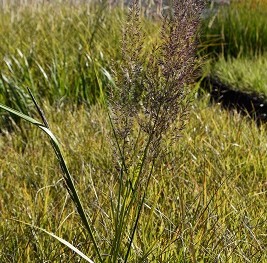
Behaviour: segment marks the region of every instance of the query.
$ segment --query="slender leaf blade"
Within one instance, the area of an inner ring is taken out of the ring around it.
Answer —
[[[39,126],[45,126],[42,123],[29,116],[18,111],[11,108],[0,103],[0,108],[9,112],[33,124]]]
[[[95,262],[90,259],[82,252],[74,246],[64,239],[44,229],[33,225],[19,220],[13,219],[11,220],[13,220],[20,223],[24,224],[28,226],[39,230],[49,235],[57,240],[69,248],[77,254],[88,262],[90,263],[94,263]]]

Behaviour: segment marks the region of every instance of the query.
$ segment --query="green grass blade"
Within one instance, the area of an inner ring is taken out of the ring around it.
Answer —
[[[44,125],[40,122],[32,118],[31,117],[20,112],[11,108],[0,103],[0,108],[2,108],[4,110],[8,111],[8,112],[13,114],[31,123],[40,127],[44,127]]]
[[[13,220],[20,223],[24,224],[30,227],[34,228],[43,232],[49,235],[63,244],[69,248],[77,254],[88,262],[90,263],[94,263],[94,262],[78,249],[74,246],[64,239],[44,229],[33,225],[19,220],[13,219],[11,220]]]

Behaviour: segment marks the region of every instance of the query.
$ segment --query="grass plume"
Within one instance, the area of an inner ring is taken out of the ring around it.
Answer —
[[[138,230],[138,224],[146,201],[146,197],[153,173],[159,159],[165,155],[167,150],[162,147],[164,141],[176,139],[185,124],[189,102],[188,93],[188,88],[194,80],[196,67],[196,61],[195,57],[197,32],[199,28],[200,18],[204,3],[192,0],[175,2],[172,14],[163,20],[159,42],[153,45],[148,61],[144,59],[142,55],[145,38],[140,27],[140,12],[138,1],[134,1],[130,10],[122,41],[122,60],[115,70],[115,86],[110,87],[109,100],[110,118],[114,135],[115,157],[118,162],[118,185],[117,194],[111,196],[115,225],[111,252],[112,262],[116,262],[120,256],[121,245],[128,247],[126,254],[123,258],[126,263],[135,240],[135,235]],[[153,246],[149,249],[153,250]]]

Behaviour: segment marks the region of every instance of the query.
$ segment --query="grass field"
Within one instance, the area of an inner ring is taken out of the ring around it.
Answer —
[[[104,89],[108,82],[105,72],[111,70],[111,64],[120,59],[119,51],[121,46],[120,41],[122,34],[122,27],[125,14],[119,10],[110,11],[106,5],[96,5],[46,4],[38,8],[23,7],[6,11],[0,9],[0,39],[1,43],[0,54],[1,79],[0,84],[0,101],[7,105],[12,106],[25,112],[32,110],[26,88],[28,87],[41,99],[46,99],[52,104],[69,103],[78,104],[83,103],[92,104],[103,97]],[[148,49],[151,45],[157,33],[157,25],[145,20],[143,28],[148,36],[146,43]]]
[[[151,262],[212,262],[216,260],[220,262],[263,262],[267,259],[266,246],[266,213],[265,209],[266,197],[266,157],[267,138],[265,125],[260,127],[235,113],[230,114],[217,107],[211,107],[203,100],[193,104],[189,123],[180,140],[174,147],[176,155],[168,157],[157,167],[149,188],[143,215],[139,228],[130,262],[142,261],[142,256],[152,249],[147,260]],[[65,247],[44,234],[11,219],[20,220],[46,229],[66,239],[89,255],[94,255],[84,233],[74,209],[63,185],[59,169],[47,139],[36,128],[29,131],[27,145],[20,132],[1,136],[1,227],[1,243],[0,258],[2,262],[38,262],[42,261],[63,262],[75,262],[74,255]],[[102,251],[109,251],[109,241],[114,233],[114,229],[110,227],[111,221],[110,195],[117,183],[112,162],[112,153],[109,140],[109,129],[105,112],[95,106],[90,112],[80,109],[72,113],[67,109],[55,113],[53,108],[46,107],[45,110],[54,130],[63,146],[70,169],[75,179],[76,184],[97,232]]]
[[[104,102],[106,89],[112,76],[117,74],[112,70],[115,64],[140,70],[131,60],[123,62],[120,50],[125,14],[119,10],[108,11],[101,6],[45,5],[37,8],[11,9],[0,14],[0,102],[37,118],[37,111],[25,87],[30,87],[45,113],[51,130],[59,141],[67,164],[91,227],[96,246],[84,224],[73,197],[67,191],[66,181],[62,176],[62,172],[48,137],[38,128],[16,118],[12,118],[1,109],[0,147],[0,262],[86,262],[72,250],[39,228],[46,230],[69,242],[95,262],[267,262],[267,215],[266,211],[267,187],[266,167],[267,161],[267,124],[257,125],[248,117],[240,116],[236,111],[228,112],[223,110],[217,105],[210,105],[208,93],[190,103],[185,127],[179,139],[173,142],[164,138],[162,146],[168,154],[160,155],[156,164],[149,162],[144,167],[151,172],[148,178],[139,178],[144,152],[134,150],[133,159],[126,155],[122,165],[129,160],[137,160],[130,168],[129,177],[122,178],[123,170],[114,151],[113,129]],[[263,91],[265,62],[264,55],[256,60],[249,54],[236,58],[218,59],[213,71],[223,79],[243,90],[251,84],[251,89]],[[145,57],[159,36],[159,22],[141,19],[142,32],[148,33],[140,56]],[[144,147],[146,137],[137,135],[134,125],[133,132],[137,142],[136,147]],[[128,38],[138,39],[139,35],[131,34]],[[125,145],[132,140],[124,137]],[[172,62],[170,57],[163,63]],[[99,259],[96,245],[101,254]],[[156,84],[161,85],[163,77]]]

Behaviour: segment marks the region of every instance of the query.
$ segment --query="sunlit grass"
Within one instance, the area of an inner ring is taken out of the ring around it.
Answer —
[[[116,58],[121,30],[122,12],[108,12],[106,5],[67,5],[48,4],[38,8],[29,6],[22,9],[16,8],[9,11],[0,10],[0,39],[1,43],[0,54],[0,80],[1,102],[24,112],[29,112],[31,107],[27,93],[26,87],[30,88],[41,99],[45,98],[53,104],[66,103],[70,102],[76,104],[86,103],[90,105],[103,98],[104,87],[107,82],[105,75],[105,70],[109,70],[109,61]]]
[[[40,8],[10,9],[0,14],[0,74],[0,101],[26,113],[34,106],[25,90],[28,85],[41,102],[51,129],[57,137],[65,154],[65,158],[93,229],[103,257],[108,261],[116,230],[112,205],[116,203],[119,183],[117,165],[114,161],[114,154],[111,139],[112,134],[107,113],[100,104],[107,80],[105,70],[109,71],[114,60],[120,60],[119,50],[123,13],[119,11],[111,12],[96,6],[45,5]],[[266,176],[267,150],[266,124],[258,126],[248,118],[221,110],[219,106],[209,106],[208,97],[204,98],[193,103],[189,120],[181,140],[172,145],[166,144],[172,153],[162,158],[155,168],[146,196],[141,218],[132,245],[128,262],[265,262],[267,258],[266,224],[267,220],[266,206],[267,180]],[[48,139],[41,131],[23,122],[17,126],[14,122],[12,134],[4,126],[0,126],[0,262],[79,262],[80,258],[66,247],[37,229],[18,222],[17,220],[42,228],[63,238],[97,262],[96,253],[66,190],[59,166]],[[264,56],[256,59],[219,59],[213,70],[225,82],[248,92],[266,92],[266,83],[264,73],[266,62]],[[259,35],[258,42],[254,42],[255,27],[265,28],[265,17],[260,16],[256,27],[252,24],[252,31],[244,24],[244,29],[254,34],[241,38],[226,52],[223,41],[224,52],[236,56],[254,52],[258,54],[265,35]],[[158,24],[143,20],[144,30],[149,33],[144,46],[144,52],[148,51],[158,36]],[[136,211],[129,210],[129,221],[136,216]],[[120,255],[127,254],[127,247],[120,246]],[[125,226],[126,233],[131,231],[131,226]],[[126,237],[122,242],[129,243]],[[96,104],[89,109],[87,105]]]
[[[215,62],[213,67],[211,67],[211,75],[217,77],[224,83],[231,86],[232,89],[239,90],[244,92],[257,94],[266,98],[267,96],[267,78],[266,74],[267,68],[267,60],[266,55],[253,58],[237,58],[239,59],[231,58],[226,59],[221,57]]]
[[[55,3],[47,3],[39,6],[31,5],[4,10],[0,9],[0,102],[25,113],[33,112],[34,108],[27,91],[27,86],[31,89],[39,101],[45,99],[56,106],[69,103],[78,105],[85,104],[89,106],[97,102],[103,101],[104,92],[108,81],[107,74],[112,73],[111,69],[114,62],[120,60],[120,42],[125,15],[121,10],[110,10],[107,5],[87,5],[83,4],[73,5],[69,3],[59,4]],[[158,26],[147,19],[143,19],[143,29],[148,36],[144,45],[144,52],[149,52],[151,46],[158,33]]]
[[[167,156],[157,168],[147,194],[146,204],[133,245],[134,251],[129,261],[136,262],[153,248],[148,258],[152,262],[160,257],[163,262],[182,260],[199,262],[219,259],[224,262],[243,262],[247,257],[253,262],[266,261],[266,213],[265,209],[266,197],[266,170],[265,172],[267,139],[265,126],[258,127],[252,122],[234,113],[230,115],[216,107],[209,108],[204,101],[194,104],[190,122],[183,134],[183,139],[171,147],[177,152],[177,157]],[[44,228],[68,240],[89,256],[93,255],[92,247],[85,238],[76,213],[71,205],[62,181],[59,168],[46,139],[37,129],[28,130],[29,140],[26,145],[19,133],[15,136],[8,133],[0,138],[1,187],[0,191],[1,221],[1,261],[8,262],[12,259],[18,262],[45,260],[51,260],[55,262],[71,261],[72,254],[62,246],[53,241],[47,236],[11,220],[15,218]],[[66,159],[88,213],[100,239],[99,246],[107,252],[113,231],[110,227],[111,212],[109,205],[117,184],[112,161],[112,152],[109,140],[110,133],[106,113],[96,105],[89,113],[82,108],[71,113],[66,109],[56,112],[50,107],[46,105],[45,110],[51,122],[51,128],[59,138],[66,153]],[[162,247],[167,246],[162,255]]]

